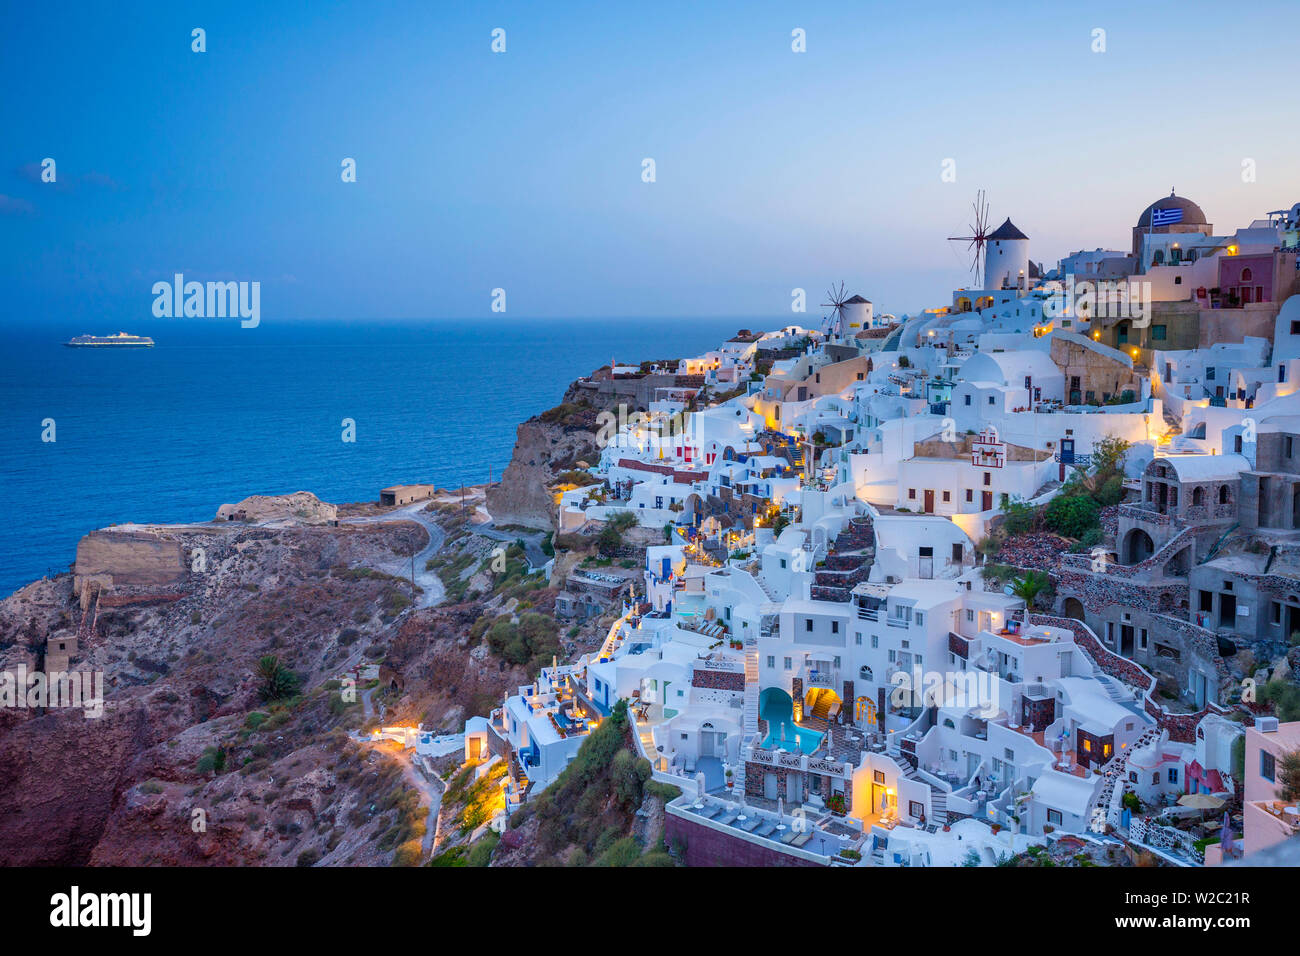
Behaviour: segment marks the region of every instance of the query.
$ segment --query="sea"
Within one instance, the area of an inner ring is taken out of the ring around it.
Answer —
[[[118,523],[210,521],[219,506],[252,495],[309,491],[331,502],[377,501],[380,488],[399,483],[430,483],[449,488],[497,480],[510,460],[518,423],[559,403],[567,384],[616,358],[620,363],[693,356],[713,348],[742,328],[780,327],[781,320],[732,318],[504,319],[480,320],[270,322],[246,330],[231,319],[176,319],[133,323],[125,332],[153,337],[157,345],[147,349],[64,348],[73,335],[122,332],[84,321],[12,326],[5,331],[0,358],[0,598],[46,574],[68,571],[79,539],[89,531]],[[350,419],[354,441],[343,440]]]

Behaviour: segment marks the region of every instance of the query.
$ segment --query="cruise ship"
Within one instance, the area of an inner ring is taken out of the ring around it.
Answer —
[[[155,343],[150,337],[133,335],[123,332],[105,336],[83,335],[76,336],[64,344],[70,347],[152,347]]]

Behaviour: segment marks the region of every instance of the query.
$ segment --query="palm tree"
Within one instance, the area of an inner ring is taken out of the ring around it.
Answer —
[[[1023,575],[1012,580],[1012,591],[1014,595],[1025,601],[1027,611],[1032,609],[1035,600],[1040,593],[1048,587],[1050,580],[1046,572],[1036,571],[1028,571]]]
[[[282,666],[278,658],[273,655],[267,655],[260,658],[257,665],[257,672],[262,682],[259,693],[264,701],[280,700],[291,696],[297,691],[298,677],[293,672]]]

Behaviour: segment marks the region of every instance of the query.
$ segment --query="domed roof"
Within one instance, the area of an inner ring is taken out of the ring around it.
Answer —
[[[990,240],[1026,240],[1029,238],[1022,232],[1007,218],[1003,224],[994,232],[987,237]]]
[[[1157,200],[1146,208],[1141,215],[1137,223],[1137,228],[1146,228],[1150,226],[1152,211],[1156,209],[1183,209],[1183,215],[1179,225],[1207,225],[1207,220],[1201,208],[1194,202],[1188,199],[1178,196],[1171,190],[1170,195]]]

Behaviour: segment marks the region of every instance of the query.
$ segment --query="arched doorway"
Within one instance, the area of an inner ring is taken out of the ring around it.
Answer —
[[[1073,597],[1067,597],[1063,603],[1062,608],[1063,616],[1083,622],[1084,620],[1085,609],[1080,599]]]
[[[1149,557],[1154,553],[1154,544],[1150,536],[1143,529],[1136,528],[1131,530],[1126,537],[1123,551],[1124,563],[1128,565],[1135,565]]]

